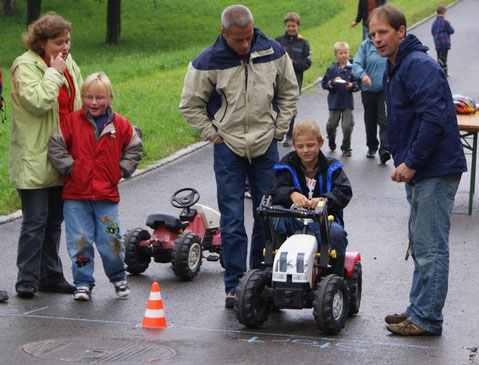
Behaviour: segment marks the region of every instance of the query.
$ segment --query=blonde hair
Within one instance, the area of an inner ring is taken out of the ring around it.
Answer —
[[[350,48],[348,44],[348,43],[342,41],[338,41],[333,45],[334,51],[335,53],[341,50],[347,50],[349,53]]]
[[[81,94],[83,97],[90,87],[94,85],[98,86],[104,90],[108,97],[113,97],[113,92],[111,83],[109,79],[104,72],[97,72],[90,75],[85,79],[83,84],[81,88]]]
[[[22,36],[23,41],[27,49],[31,50],[41,56],[44,56],[44,51],[40,43],[46,42],[48,39],[55,38],[62,35],[66,32],[71,32],[72,24],[63,19],[61,16],[53,12],[49,12],[28,26],[28,29]]]
[[[298,137],[301,136],[310,136],[317,139],[320,143],[323,139],[320,129],[319,125],[314,121],[312,120],[303,120],[295,125],[293,129],[293,135],[292,133],[293,141],[293,145]]]
[[[290,12],[286,14],[284,18],[284,23],[285,25],[288,21],[292,21],[295,22],[299,27],[301,24],[300,18],[299,14],[298,14],[294,12]]]

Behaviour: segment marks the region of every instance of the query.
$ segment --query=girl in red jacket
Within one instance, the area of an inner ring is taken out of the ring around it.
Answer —
[[[73,299],[85,301],[90,299],[91,291],[95,284],[93,276],[94,264],[94,255],[93,242],[95,242],[103,262],[105,273],[114,285],[116,294],[120,297],[125,297],[129,294],[124,263],[124,246],[120,234],[118,209],[119,195],[117,184],[122,177],[129,178],[142,158],[142,142],[127,119],[113,112],[111,105],[113,98],[112,86],[109,79],[102,71],[87,77],[81,89],[83,108],[68,115],[60,124],[50,138],[48,156],[52,164],[63,176],[64,184],[63,193],[67,248],[72,261],[73,278],[77,288]]]

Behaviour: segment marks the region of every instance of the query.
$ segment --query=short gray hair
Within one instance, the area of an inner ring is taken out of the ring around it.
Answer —
[[[253,16],[250,10],[246,7],[242,5],[232,5],[223,10],[221,15],[221,19],[222,27],[228,35],[230,32],[231,26],[235,26],[241,28],[243,28],[249,25],[254,23]]]

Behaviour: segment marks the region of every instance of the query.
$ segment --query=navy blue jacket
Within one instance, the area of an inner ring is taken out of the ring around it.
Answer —
[[[388,60],[383,82],[385,99],[387,106],[387,128],[390,148],[396,167],[405,162],[407,167],[417,170],[413,181],[419,181],[427,178],[436,177],[463,172],[467,170],[463,148],[459,135],[455,110],[450,89],[445,74],[437,62],[427,55],[427,49],[415,36],[410,34],[399,45],[395,66]]]
[[[354,101],[352,93],[358,91],[360,83],[358,79],[352,74],[352,65],[348,62],[346,66],[342,68],[339,66],[339,62],[334,62],[327,70],[322,79],[321,84],[323,89],[329,90],[328,97],[328,107],[330,110],[334,109],[338,109],[342,110],[347,109],[354,109]],[[346,84],[339,84],[333,85],[333,80],[339,76],[344,80],[353,83],[352,89],[346,89]]]
[[[332,158],[328,158],[319,150],[318,157],[318,161],[319,171],[316,177],[317,182],[313,192],[313,197],[324,197],[328,198],[328,213],[334,215],[340,223],[344,226],[342,215],[342,211],[348,204],[352,197],[352,192],[351,185],[344,171],[343,171],[341,162]],[[289,208],[292,204],[290,194],[295,191],[299,192],[307,197],[309,192],[301,165],[300,159],[296,151],[292,151],[282,158],[280,162],[273,168],[276,170],[269,192],[272,197],[272,203],[276,205],[282,205]]]

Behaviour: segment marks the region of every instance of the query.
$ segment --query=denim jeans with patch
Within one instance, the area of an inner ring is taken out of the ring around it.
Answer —
[[[426,179],[411,185],[406,183],[406,190],[407,198],[411,208],[409,226],[409,238],[411,245],[411,253],[414,263],[414,271],[410,295],[410,304],[406,311],[408,319],[420,327],[432,333],[441,334],[443,320],[442,309],[444,305],[448,288],[449,256],[449,241],[450,219],[456,193],[460,182],[461,174],[456,174]]]
[[[246,158],[241,157],[231,151],[225,143],[214,144],[214,169],[216,178],[218,206],[221,214],[220,225],[222,242],[221,247],[223,260],[225,267],[224,280],[226,293],[232,292],[238,284],[241,277],[246,270],[246,263],[248,238],[244,224],[244,203],[245,181],[248,176],[253,207],[254,220],[250,254],[250,269],[263,268],[262,262],[265,239],[264,226],[262,221],[258,216],[256,210],[263,196],[267,194],[274,175],[273,167],[278,160],[277,140],[273,140],[267,151],[262,155],[255,158],[250,161]]]
[[[94,268],[94,252],[93,243],[94,241],[102,259],[105,272],[111,282],[125,280],[126,276],[124,260],[124,247],[119,226],[118,204],[110,201],[75,200],[64,200],[64,213],[67,247],[72,263],[73,278],[76,286],[87,286],[92,287],[96,284],[93,276]]]

